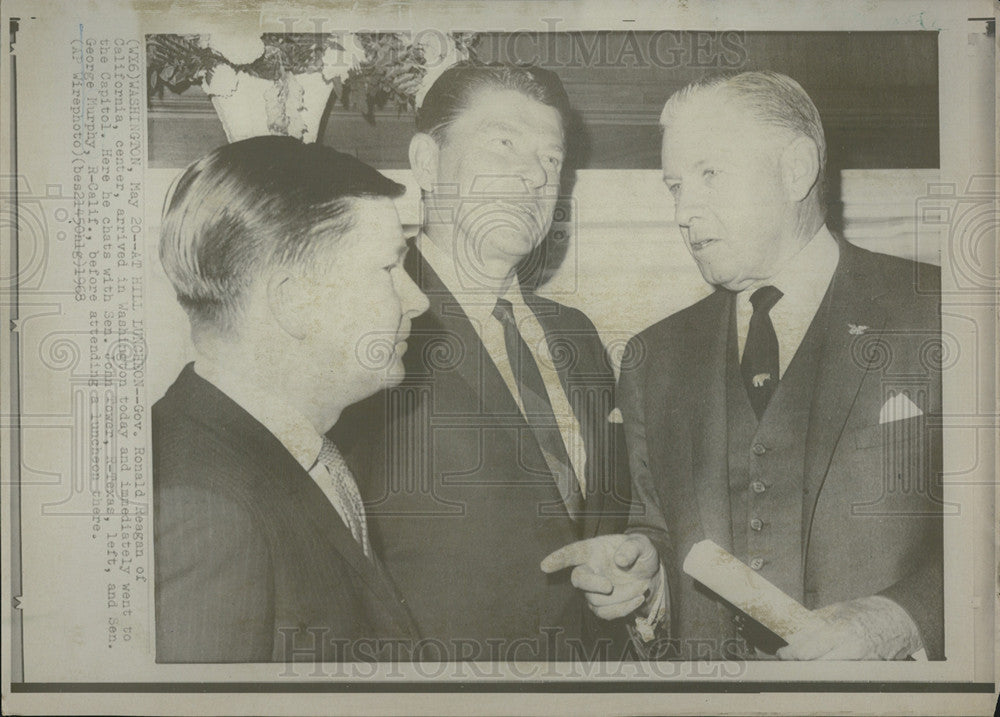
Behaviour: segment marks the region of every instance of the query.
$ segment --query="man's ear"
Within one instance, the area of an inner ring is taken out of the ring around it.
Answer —
[[[818,180],[820,166],[818,146],[811,138],[803,136],[797,136],[783,151],[780,159],[782,180],[786,195],[789,200],[797,202],[803,200],[809,193]]]
[[[439,150],[437,143],[428,133],[418,133],[410,140],[409,151],[409,159],[412,172],[414,177],[422,189],[427,192],[433,192],[437,182]]]
[[[299,276],[283,268],[274,271],[269,277],[266,283],[266,296],[271,315],[284,332],[299,341],[307,335],[307,306],[312,300],[305,281]]]

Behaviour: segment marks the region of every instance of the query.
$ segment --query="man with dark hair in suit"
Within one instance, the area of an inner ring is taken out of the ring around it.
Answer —
[[[596,329],[583,313],[535,295],[520,283],[519,270],[546,237],[552,223],[565,154],[568,101],[555,74],[532,67],[460,63],[446,70],[429,90],[417,116],[417,132],[410,145],[410,165],[423,193],[424,224],[406,268],[431,301],[430,310],[414,324],[404,383],[352,409],[337,428],[361,433],[352,459],[368,480],[363,488],[374,545],[405,596],[428,646],[424,659],[519,660],[570,658],[583,649],[594,656],[594,635],[585,632],[586,608],[564,576],[547,577],[536,571],[540,557],[570,540],[623,529],[628,507],[625,447],[614,442],[621,425],[608,421],[614,407],[614,376]]]
[[[345,407],[399,380],[411,319],[427,308],[427,301],[402,268],[406,247],[394,202],[404,188],[352,157],[286,137],[258,137],[221,147],[189,166],[175,183],[166,202],[160,242],[161,261],[190,320],[197,356],[153,408],[156,653],[158,662],[217,662],[384,659],[378,648],[409,643],[418,635],[404,604],[371,549],[364,510],[357,487],[336,446],[325,436]]]
[[[940,366],[932,359],[940,346],[939,271],[934,267],[862,250],[830,235],[824,220],[823,182],[826,148],[820,117],[810,98],[793,79],[774,73],[752,72],[697,83],[671,96],[663,111],[663,174],[685,242],[706,280],[718,289],[711,296],[641,332],[635,340],[649,360],[623,369],[618,393],[627,434],[637,508],[628,534],[574,544],[545,559],[545,571],[576,565],[571,577],[599,615],[612,619],[636,611],[672,636],[674,655],[687,658],[898,659],[925,653],[931,659],[943,659],[943,580],[940,428],[932,423],[941,410]],[[691,546],[709,538],[822,618],[785,644],[679,569]]]

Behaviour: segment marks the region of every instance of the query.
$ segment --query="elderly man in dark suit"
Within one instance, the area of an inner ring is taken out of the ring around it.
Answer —
[[[411,168],[423,191],[424,224],[406,268],[431,301],[431,309],[414,323],[404,383],[349,411],[336,430],[356,433],[358,449],[349,457],[369,479],[363,487],[375,547],[405,596],[426,643],[424,659],[541,660],[610,654],[611,645],[585,629],[586,608],[565,576],[546,577],[536,570],[539,559],[567,541],[623,529],[628,507],[628,478],[620,423],[609,422],[614,406],[614,376],[595,326],[580,312],[536,295],[520,282],[519,269],[545,239],[553,219],[565,151],[568,102],[558,77],[539,68],[461,63],[445,71],[430,88],[417,114],[417,133],[410,145]]]
[[[635,340],[648,360],[622,370],[619,395],[628,440],[637,506],[628,535],[575,544],[545,560],[547,571],[574,565],[573,578],[600,616],[616,617],[636,610],[648,623],[647,640],[672,621],[670,649],[679,657],[818,659],[897,659],[925,653],[932,659],[943,658],[941,462],[940,431],[933,424],[941,409],[940,371],[933,358],[940,346],[939,272],[933,267],[862,250],[832,236],[825,226],[823,204],[825,142],[818,112],[802,88],[788,76],[753,72],[692,85],[671,97],[662,113],[664,182],[674,199],[680,232],[706,280],[718,288],[711,296],[643,331]],[[784,643],[678,569],[693,544],[704,539],[713,540],[823,619]]]
[[[221,147],[190,166],[176,182],[166,203],[160,245],[161,261],[189,318],[197,356],[153,408],[156,653],[158,662],[213,662],[398,659],[418,635],[405,606],[371,548],[364,511],[356,485],[336,446],[324,436],[345,407],[398,380],[411,319],[427,308],[427,301],[402,268],[406,246],[393,200],[404,188],[348,155],[288,138],[260,137]]]

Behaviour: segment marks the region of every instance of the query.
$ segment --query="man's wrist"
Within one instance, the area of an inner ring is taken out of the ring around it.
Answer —
[[[643,642],[649,642],[654,639],[656,630],[663,621],[666,615],[667,608],[665,574],[662,564],[660,564],[655,574],[650,580],[649,595],[641,606],[636,610],[635,623],[636,631]]]
[[[642,617],[647,617],[653,612],[659,598],[661,598],[664,586],[663,583],[663,569],[662,564],[658,564],[656,571],[649,580],[643,604],[636,609],[636,614]]]

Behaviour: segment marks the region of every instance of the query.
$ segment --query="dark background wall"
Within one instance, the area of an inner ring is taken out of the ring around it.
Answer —
[[[651,169],[659,167],[659,112],[670,94],[690,81],[712,73],[764,68],[784,73],[799,81],[815,102],[823,118],[828,140],[831,177],[836,177],[840,169],[877,168],[934,168],[939,166],[938,85],[937,33],[931,32],[707,32],[648,32],[489,33],[482,36],[476,51],[482,61],[535,62],[558,73],[580,117],[574,163],[577,168],[622,168]],[[210,101],[197,86],[177,95],[170,92],[149,101],[149,153],[151,167],[180,167],[226,140]],[[407,146],[413,131],[413,116],[392,111],[376,112],[373,123],[331,101],[321,141],[384,169],[407,167]]]

